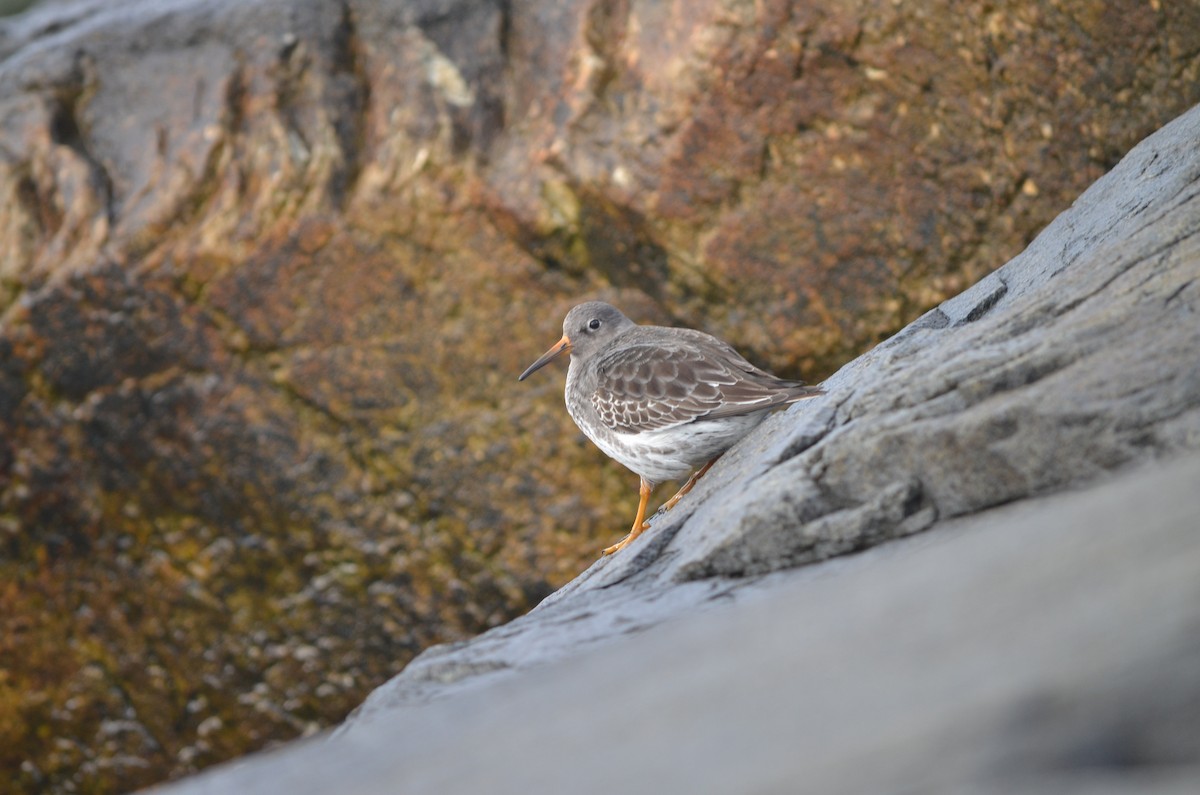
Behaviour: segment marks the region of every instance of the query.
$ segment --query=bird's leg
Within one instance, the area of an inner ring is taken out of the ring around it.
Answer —
[[[643,477],[640,480],[640,500],[635,520],[629,534],[618,543],[603,550],[603,555],[610,555],[624,548],[643,532],[648,525],[645,519],[646,508],[654,485]]]
[[[660,510],[665,511],[669,510],[675,506],[680,500],[685,495],[693,488],[696,483],[713,465],[720,456],[711,460],[691,476],[674,496],[664,503]]]

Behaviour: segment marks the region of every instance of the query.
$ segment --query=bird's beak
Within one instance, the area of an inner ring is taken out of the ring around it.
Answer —
[[[522,373],[519,377],[518,381],[523,381],[530,375],[563,353],[571,351],[571,343],[568,336],[565,333],[560,340],[556,343]]]

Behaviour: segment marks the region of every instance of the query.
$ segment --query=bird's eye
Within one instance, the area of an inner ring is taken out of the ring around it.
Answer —
[[[601,321],[598,319],[591,319],[587,327],[592,330],[597,330],[601,325]]]

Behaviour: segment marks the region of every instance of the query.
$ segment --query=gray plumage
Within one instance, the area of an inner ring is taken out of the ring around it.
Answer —
[[[776,377],[754,366],[726,343],[706,333],[689,329],[637,325],[608,303],[590,302],[575,306],[565,317],[563,339],[525,372],[522,379],[567,349],[572,354],[564,393],[568,411],[581,430],[608,455],[653,484],[680,478],[720,455],[762,421],[773,408],[822,394],[821,389]]]

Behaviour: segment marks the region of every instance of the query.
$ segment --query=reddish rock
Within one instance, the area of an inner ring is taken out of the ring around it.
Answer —
[[[616,300],[638,319],[700,326],[729,339],[766,367],[811,380],[1006,260],[1139,138],[1199,99],[1200,18],[1193,6],[1125,0],[1113,5],[931,2],[895,4],[540,2],[323,2],[198,0],[146,5],[62,0],[0,23],[0,533],[0,649],[0,759],[18,791],[63,787],[119,792],[336,721],[368,690],[430,642],[464,637],[523,611],[622,533],[632,481],[579,437],[563,410],[556,376],[517,386],[514,375],[550,342],[565,308],[584,295]]]

